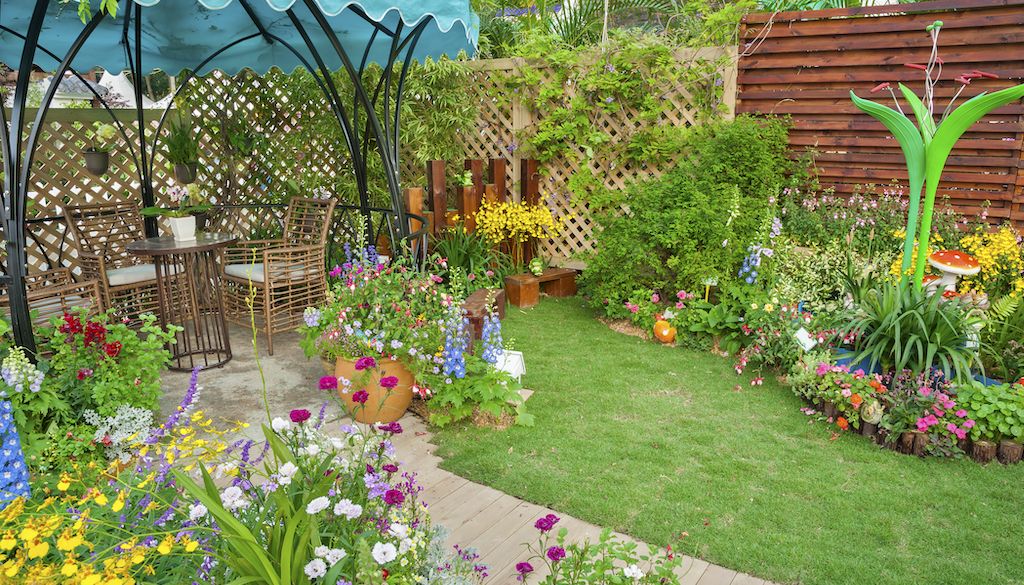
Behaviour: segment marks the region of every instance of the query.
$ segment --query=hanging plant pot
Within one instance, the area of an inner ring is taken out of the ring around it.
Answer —
[[[109,167],[109,152],[92,150],[85,150],[83,153],[86,169],[92,174],[96,176],[100,176],[106,173]]]
[[[174,172],[175,178],[179,183],[186,184],[190,184],[195,182],[197,177],[197,170],[198,165],[194,163],[188,164],[174,164]]]

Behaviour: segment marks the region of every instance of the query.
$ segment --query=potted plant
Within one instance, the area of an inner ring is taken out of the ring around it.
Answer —
[[[334,281],[323,304],[306,310],[300,332],[304,336],[301,344],[308,357],[318,356],[334,363],[333,375],[338,379],[338,393],[344,406],[360,422],[390,422],[399,419],[411,403],[417,373],[440,371],[444,358],[436,354],[444,345],[443,323],[447,308],[459,303],[438,286],[442,279],[436,275],[426,274],[406,264],[404,259],[382,263],[373,247],[359,248],[354,252],[346,245],[346,262],[330,271]]]
[[[171,125],[166,139],[166,156],[169,163],[173,165],[175,178],[182,184],[190,184],[195,182],[197,174],[199,155],[198,141],[194,138],[191,125],[184,122],[179,118],[178,122]]]
[[[146,217],[166,217],[173,236],[176,241],[190,241],[196,239],[196,216],[207,213],[213,206],[203,199],[197,185],[191,184],[187,186],[181,185],[173,185],[167,189],[167,195],[174,207],[146,207],[141,210],[141,214]]]
[[[87,131],[87,135],[90,142],[83,152],[86,168],[92,174],[98,176],[103,175],[109,169],[109,154],[113,147],[113,143],[117,133],[116,129],[113,125],[95,122],[92,129]]]

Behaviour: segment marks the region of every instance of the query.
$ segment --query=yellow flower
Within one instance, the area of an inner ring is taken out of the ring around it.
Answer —
[[[57,539],[57,549],[63,551],[71,551],[83,544],[84,539],[82,535],[73,533],[71,530],[67,530]]]
[[[67,559],[61,569],[61,575],[69,577],[75,575],[78,571],[79,568],[77,563],[72,559]]]
[[[67,490],[70,486],[72,480],[69,474],[63,473],[59,481],[56,486],[58,490],[63,492]]]
[[[119,512],[124,508],[126,495],[124,491],[119,491],[117,496],[114,502],[111,507],[112,512]]]
[[[102,576],[98,574],[94,574],[87,577],[81,581],[81,585],[96,585],[100,583]]]
[[[50,544],[44,541],[37,541],[29,546],[28,553],[28,558],[31,559],[40,558],[46,555],[49,552]]]
[[[105,506],[109,501],[106,495],[101,492],[97,492],[97,494],[94,499],[97,505],[101,506]]]
[[[174,538],[172,535],[168,535],[160,544],[157,548],[158,552],[163,555],[169,554],[173,547],[174,542]]]

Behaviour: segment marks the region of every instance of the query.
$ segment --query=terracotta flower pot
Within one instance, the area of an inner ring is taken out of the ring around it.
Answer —
[[[356,361],[338,358],[335,368],[335,377],[353,380],[353,384],[346,393],[339,387],[340,397],[356,421],[363,423],[392,422],[402,417],[412,402],[413,394],[411,388],[414,382],[414,376],[404,365],[397,361],[386,359],[378,359],[376,368],[372,369],[367,384],[362,388],[357,388],[355,380],[363,377],[365,371],[360,372],[355,369]],[[392,389],[382,388],[379,383],[380,379],[389,376],[398,377],[398,384]],[[356,403],[351,397],[359,390],[365,390],[369,396],[365,404]]]

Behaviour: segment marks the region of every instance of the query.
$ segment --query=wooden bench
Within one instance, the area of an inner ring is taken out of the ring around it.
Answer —
[[[492,305],[500,321],[505,318],[506,302],[506,292],[502,289],[478,289],[469,295],[464,301],[462,306],[472,328],[473,335],[472,339],[477,340],[482,338],[483,320]]]
[[[577,292],[575,279],[577,274],[575,270],[563,268],[547,268],[539,277],[532,274],[521,274],[505,277],[505,289],[508,294],[508,301],[516,307],[527,308],[538,305],[540,292],[555,297],[567,297],[574,296]]]

